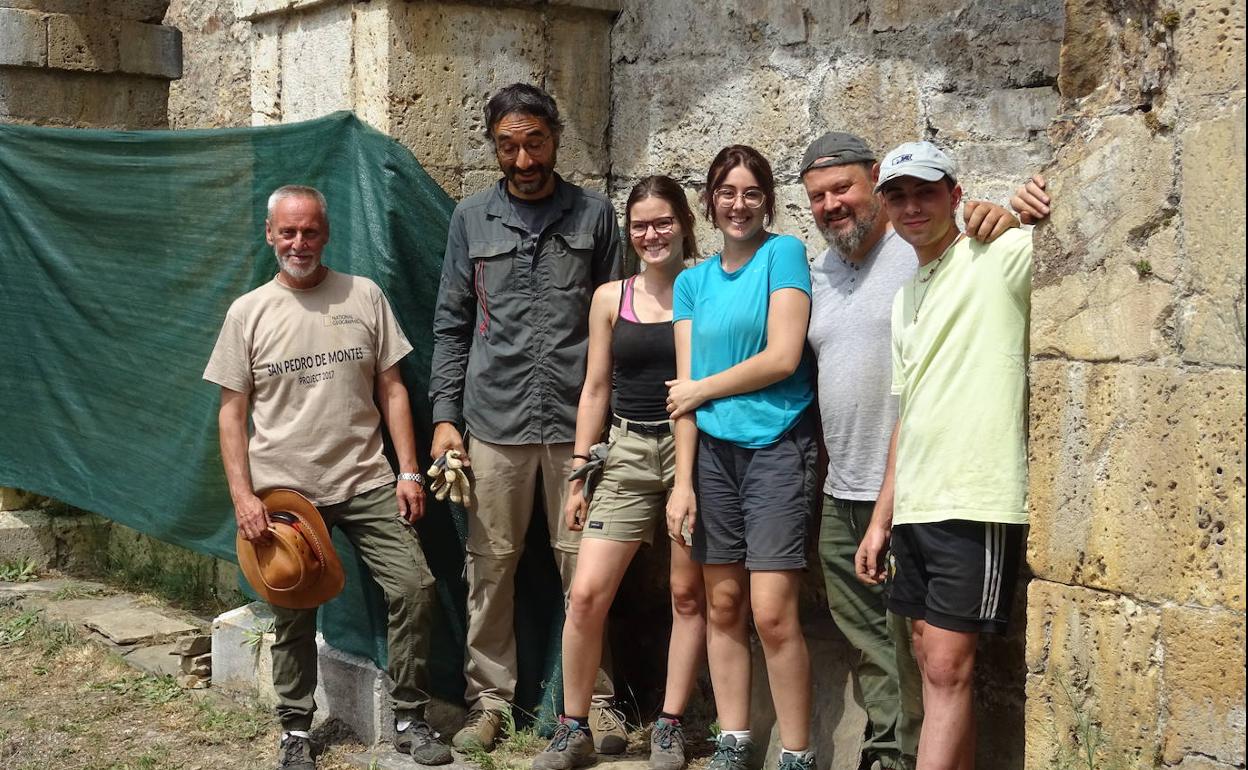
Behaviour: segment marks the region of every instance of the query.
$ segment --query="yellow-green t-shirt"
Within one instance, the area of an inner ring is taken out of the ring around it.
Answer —
[[[989,245],[963,237],[940,262],[924,265],[895,295],[892,317],[892,392],[899,396],[900,422],[895,475],[894,525],[956,520],[1027,524],[1027,375],[1032,245],[1030,232],[1011,230]]]

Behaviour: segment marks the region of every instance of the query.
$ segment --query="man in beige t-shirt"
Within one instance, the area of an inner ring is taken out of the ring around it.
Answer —
[[[446,764],[452,755],[424,720],[425,685],[431,623],[436,604],[431,575],[414,530],[409,525],[424,516],[425,504],[409,402],[397,363],[412,350],[379,287],[369,279],[335,272],[320,263],[330,233],[324,197],[314,188],[286,185],[269,197],[266,236],[281,268],[273,280],[233,301],[203,377],[221,387],[219,426],[222,457],[241,536],[252,541],[268,538],[268,513],[258,495],[277,487],[294,488],[316,504],[328,526],[341,526],[383,590],[388,606],[388,670],[396,720],[395,747],[424,765]],[[283,731],[278,768],[313,770],[316,762],[308,735],[316,705],[313,696],[317,680],[316,611],[275,608],[276,640],[273,649],[273,677]],[[381,420],[385,420],[401,470],[397,479],[382,451]]]

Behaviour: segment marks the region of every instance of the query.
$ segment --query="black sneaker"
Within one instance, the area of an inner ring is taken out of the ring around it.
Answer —
[[[284,732],[279,748],[278,770],[316,770],[315,753],[311,741],[307,738]]]
[[[394,741],[396,751],[410,755],[415,762],[422,765],[443,765],[452,762],[451,748],[439,740],[439,736],[424,720],[411,720],[401,732],[396,726]]]
[[[736,737],[731,735],[721,734],[716,741],[716,746],[707,770],[747,770],[752,743],[748,742],[738,745]]]
[[[649,770],[680,770],[686,765],[685,736],[681,722],[659,717],[654,723],[651,733],[651,747],[649,763]]]

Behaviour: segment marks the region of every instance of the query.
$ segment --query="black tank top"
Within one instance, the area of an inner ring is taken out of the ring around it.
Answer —
[[[667,420],[666,400],[668,393],[665,382],[676,377],[674,335],[672,322],[642,323],[638,319],[632,306],[634,276],[623,281],[618,317],[612,337],[613,375],[612,409],[615,414],[626,419],[649,422]]]

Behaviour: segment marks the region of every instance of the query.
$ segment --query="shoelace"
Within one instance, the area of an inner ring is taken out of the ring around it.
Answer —
[[[674,743],[680,743],[683,747],[684,741],[683,730],[680,729],[678,724],[673,722],[656,724],[655,737],[660,747],[664,749],[671,749]]]
[[[795,755],[787,754],[782,752],[778,770],[809,770],[806,762],[801,758]]]
[[[477,709],[470,712],[465,722],[465,727],[474,727],[480,724],[484,720],[488,718],[485,710]]]
[[[566,750],[573,729],[567,724],[561,721],[556,727],[547,750],[562,751]]]
[[[748,754],[749,744],[732,746],[723,745],[716,737],[709,738],[716,746],[711,759],[711,763],[718,761],[733,763],[745,763],[748,759]]]
[[[600,709],[604,722],[609,723],[605,726],[609,729],[616,727],[623,727],[625,723],[623,713],[616,709],[607,707]]]
[[[310,751],[310,746],[307,740],[292,736],[282,743],[281,748],[282,753],[280,761],[283,766],[295,762],[306,762],[311,760]]]

